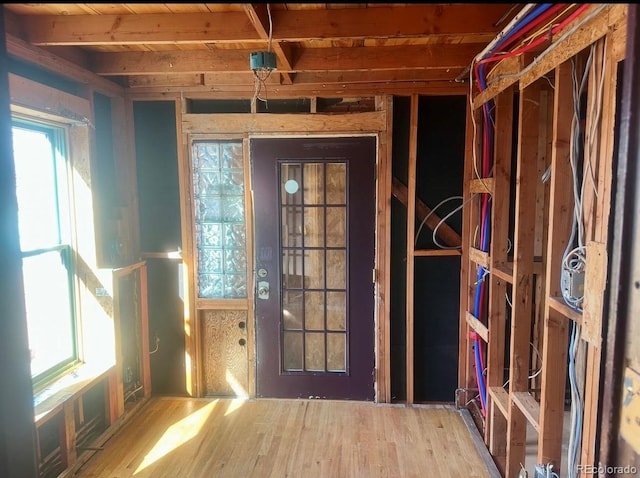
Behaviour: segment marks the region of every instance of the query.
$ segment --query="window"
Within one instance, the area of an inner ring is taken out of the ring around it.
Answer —
[[[194,143],[192,155],[196,240],[198,260],[198,297],[203,298],[247,298],[247,267],[244,174],[243,145],[241,141],[208,141]]]
[[[77,362],[78,356],[74,286],[75,280],[72,240],[71,193],[67,155],[67,127],[15,117],[12,126],[18,209],[20,244],[22,255],[25,298],[29,344],[31,356],[31,371],[36,387]]]

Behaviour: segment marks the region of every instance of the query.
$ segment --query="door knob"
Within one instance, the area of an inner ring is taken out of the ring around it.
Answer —
[[[265,281],[262,281],[258,282],[258,298],[264,300],[270,299],[269,298],[269,282]]]

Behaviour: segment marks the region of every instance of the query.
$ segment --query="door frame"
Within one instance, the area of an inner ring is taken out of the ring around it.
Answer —
[[[272,179],[278,179],[280,161],[291,162],[325,162],[334,160],[325,158],[312,160],[301,155],[306,146],[312,146],[314,140],[328,140],[327,145],[344,139],[338,156],[347,156],[344,161],[351,173],[347,175],[346,192],[356,188],[357,178],[356,168],[363,167],[367,163],[367,174],[373,174],[365,189],[374,193],[374,201],[364,204],[359,193],[347,194],[345,202],[355,208],[360,207],[360,212],[364,213],[365,207],[373,220],[371,235],[361,239],[365,241],[372,241],[368,244],[374,248],[354,248],[371,252],[366,265],[363,261],[359,263],[355,259],[360,253],[347,254],[350,273],[347,273],[345,286],[350,293],[356,294],[353,300],[347,299],[348,309],[347,334],[347,356],[346,363],[351,365],[341,375],[309,372],[279,373],[279,358],[281,351],[281,336],[276,339],[275,322],[280,323],[282,310],[280,302],[282,298],[282,263],[276,259],[271,266],[278,274],[271,280],[274,296],[278,296],[279,312],[276,317],[270,317],[273,322],[263,316],[258,330],[259,321],[260,301],[254,299],[254,324],[256,344],[256,393],[262,388],[262,396],[275,397],[279,396],[293,398],[292,390],[298,389],[298,395],[303,391],[297,387],[303,381],[309,388],[304,389],[303,397],[312,395],[318,397],[322,394],[327,398],[363,400],[375,400],[375,375],[371,384],[371,374],[376,368],[375,346],[376,334],[375,311],[375,289],[371,288],[371,295],[361,293],[362,299],[366,295],[371,302],[362,307],[371,309],[373,323],[362,336],[371,340],[372,349],[368,349],[362,345],[370,343],[367,339],[362,343],[354,338],[354,327],[359,321],[355,318],[360,314],[354,313],[353,307],[359,302],[357,289],[370,278],[374,284],[370,267],[375,269],[375,213],[376,209],[375,188],[375,173],[378,142],[377,135],[313,135],[300,136],[250,136],[250,146],[256,140],[263,143],[255,146],[259,149],[249,151],[250,157],[254,157],[254,152],[259,151],[261,157],[251,164],[251,180],[254,180],[254,171],[260,170],[255,174],[266,173],[265,168],[271,170],[275,166],[277,170]],[[255,196],[253,197],[254,225],[254,263],[257,270],[259,260],[256,258],[258,246],[255,239],[257,235],[256,228],[259,223],[256,213],[260,208],[256,206]],[[273,340],[277,340],[278,344],[273,344],[277,351],[276,355],[260,352],[259,343],[264,347]],[[278,227],[267,236],[275,239],[278,245],[277,257],[282,257],[281,243],[276,238],[281,236]],[[353,236],[348,234],[349,239],[346,243],[347,250],[354,251],[351,237],[356,238],[359,234],[353,230]],[[264,378],[260,380],[257,360],[262,358]],[[338,390],[344,391],[344,387],[355,387],[350,389],[349,398],[342,395]],[[373,371],[364,365],[373,357]],[[258,274],[254,278],[254,291],[257,291]],[[280,192],[279,186],[275,186],[273,192],[279,196]],[[362,149],[366,147],[363,141],[366,137],[367,154],[363,154]],[[252,194],[256,193],[255,189],[256,185],[252,184]],[[349,213],[347,221],[355,218]],[[315,157],[318,153],[315,149],[311,156]],[[265,183],[261,183],[261,189],[265,189]],[[267,242],[275,247],[276,243]],[[293,145],[288,141],[297,141]],[[359,353],[351,354],[359,349]],[[373,145],[373,152],[369,149]],[[286,154],[282,158],[279,154]],[[367,388],[372,384],[374,388]],[[276,307],[272,303],[271,308]],[[289,390],[285,394],[284,389]]]
[[[202,397],[204,393],[203,376],[202,325],[198,317],[202,310],[246,310],[249,314],[247,335],[248,359],[248,396],[254,398],[256,393],[255,317],[253,299],[256,277],[253,270],[255,259],[252,246],[248,258],[249,269],[248,298],[240,300],[205,301],[197,298],[194,223],[194,213],[192,204],[190,154],[192,142],[196,139],[243,139],[245,172],[249,166],[249,140],[255,138],[341,137],[376,136],[376,201],[374,270],[375,402],[390,403],[390,343],[389,310],[390,284],[389,275],[390,263],[391,166],[392,96],[376,96],[376,110],[371,112],[336,114],[311,113],[307,114],[269,114],[265,113],[217,114],[187,114],[187,98],[176,98],[177,130],[180,141],[178,151],[180,193],[182,208],[182,259],[188,273],[185,277],[185,311],[186,381],[192,385],[189,389],[192,396]],[[253,244],[253,210],[252,199],[245,204],[247,221],[247,242]],[[245,191],[249,194],[252,189],[250,174],[245,174]]]

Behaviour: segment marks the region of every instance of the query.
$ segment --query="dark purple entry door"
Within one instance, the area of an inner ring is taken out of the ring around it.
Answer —
[[[257,396],[277,398],[311,398],[374,400],[374,286],[371,278],[374,265],[376,139],[372,137],[341,137],[337,138],[291,138],[251,139],[250,146],[255,221],[256,285]]]

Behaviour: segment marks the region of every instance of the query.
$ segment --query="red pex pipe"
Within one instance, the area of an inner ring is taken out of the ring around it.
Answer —
[[[591,5],[585,4],[576,9],[573,13],[560,23],[551,29],[550,35],[545,35],[538,38],[529,44],[511,52],[500,55],[495,55],[484,59],[476,63],[476,75],[477,73],[477,68],[482,64],[498,61],[519,55],[528,51],[538,46],[548,40],[549,36],[557,33],[570,23],[586,9]]]
[[[561,10],[567,7],[569,4],[559,4],[552,7],[526,26],[514,36],[506,40],[500,47],[501,51],[503,51],[517,40],[524,37],[524,35],[547,20]],[[483,59],[477,63],[478,66],[492,61],[497,61],[506,56],[495,53],[490,56]]]

